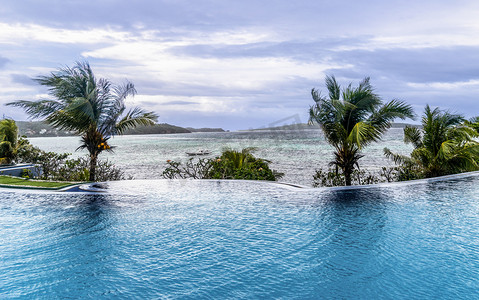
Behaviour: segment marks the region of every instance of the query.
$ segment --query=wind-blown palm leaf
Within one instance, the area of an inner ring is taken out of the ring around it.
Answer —
[[[411,106],[404,103],[398,100],[391,100],[391,101],[382,106],[376,111],[373,112],[368,120],[370,124],[378,130],[379,136],[386,132],[391,126],[393,121],[398,118],[403,120],[407,118],[414,119],[415,115]]]
[[[397,154],[392,152],[389,148],[385,148],[384,147],[383,152],[386,157],[387,158],[393,160],[394,163],[398,164],[402,164],[410,162],[414,162],[413,161],[411,158],[404,155]]]
[[[147,112],[143,110],[138,107],[132,109],[116,124],[115,129],[117,134],[121,134],[127,129],[136,127],[141,125],[146,126],[154,125],[157,118],[156,114],[151,112]]]
[[[416,148],[422,147],[422,140],[421,131],[416,127],[406,126],[403,131],[404,131],[404,141],[406,144],[410,143]]]
[[[340,98],[341,89],[334,76],[326,76],[325,83],[326,81],[326,86],[329,92],[329,98],[333,100],[339,100]]]
[[[28,115],[33,118],[40,118],[45,117],[59,110],[64,108],[64,106],[61,102],[53,100],[42,100],[31,102],[33,101],[21,100],[16,101],[5,104],[8,106],[14,106],[23,108]]]
[[[473,141],[473,139],[479,136],[478,132],[477,132],[472,128],[468,126],[457,126],[448,131],[447,133],[447,137],[456,141],[465,143]]]

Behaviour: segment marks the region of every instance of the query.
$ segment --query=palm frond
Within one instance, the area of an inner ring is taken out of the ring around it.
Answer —
[[[19,107],[23,108],[28,115],[33,118],[40,118],[45,117],[52,113],[64,108],[64,105],[58,101],[52,100],[42,100],[34,101],[19,100],[10,102],[5,105]]]
[[[370,142],[374,141],[380,137],[376,128],[365,122],[358,122],[354,126],[349,135],[347,140],[348,142],[356,145],[360,149],[365,146],[369,144]]]
[[[422,139],[421,131],[416,127],[406,126],[404,129],[404,141],[406,144],[410,143],[415,147],[413,148],[418,148],[423,146]]]
[[[393,153],[389,148],[385,148],[384,147],[383,152],[386,157],[387,158],[391,160],[397,165],[408,163],[412,163],[413,161],[411,158],[404,155],[399,155],[401,154]]]
[[[341,90],[340,86],[337,82],[334,76],[326,76],[325,82],[326,84],[327,89],[329,92],[329,98],[335,100],[339,100],[340,98]]]
[[[71,113],[72,115],[76,115],[81,118],[86,118],[91,122],[97,122],[98,118],[96,114],[95,113],[95,109],[92,102],[88,99],[82,98],[74,98],[76,99],[72,99],[72,101],[70,105],[65,109],[65,111]]]
[[[136,127],[141,125],[145,126],[149,126],[154,125],[158,118],[156,114],[152,112],[147,112],[138,107],[134,107],[116,124],[115,129],[115,134],[121,134],[127,129]]]

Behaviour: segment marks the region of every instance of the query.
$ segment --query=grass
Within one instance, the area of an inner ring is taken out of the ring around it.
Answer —
[[[77,182],[66,182],[39,180],[26,179],[18,177],[0,175],[0,187],[22,187],[29,188],[52,189],[58,189],[79,183]]]

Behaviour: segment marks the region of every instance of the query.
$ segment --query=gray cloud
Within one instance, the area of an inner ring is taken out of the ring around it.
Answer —
[[[13,82],[31,86],[38,86],[38,83],[37,83],[30,77],[26,75],[20,74],[11,74],[10,76]]]
[[[88,30],[94,28],[128,31],[133,36],[141,31],[152,32],[151,40],[168,40],[188,43],[190,36],[194,41],[203,36],[207,40],[212,33],[241,33],[243,29],[250,35],[257,27],[259,32],[271,33],[271,37],[261,42],[237,45],[227,44],[216,38],[217,44],[198,44],[169,48],[170,54],[177,56],[218,59],[280,58],[300,65],[329,63],[338,66],[327,70],[325,74],[334,74],[344,84],[370,76],[373,84],[385,99],[400,98],[421,108],[427,103],[474,114],[479,108],[476,96],[478,87],[444,90],[431,87],[413,87],[407,83],[424,84],[434,82],[465,82],[479,78],[479,47],[454,45],[437,47],[354,50],[337,50],[342,49],[362,49],[377,37],[382,38],[447,33],[461,35],[466,28],[459,24],[461,14],[478,8],[474,1],[398,1],[369,0],[367,9],[362,2],[342,0],[335,1],[307,0],[298,2],[265,0],[224,1],[208,0],[189,1],[183,0],[95,1],[94,9],[87,9],[85,1],[35,0],[16,1],[8,0],[2,2],[0,17],[4,23],[42,25],[63,29],[77,29]],[[175,100],[199,96],[223,100],[234,97],[232,104],[242,104],[241,115],[224,115],[220,113],[171,111],[171,116],[161,112],[165,108],[154,102],[144,104],[149,107],[157,105],[164,121],[195,127],[207,126],[233,128],[258,127],[294,113],[305,114],[311,102],[310,88],[324,89],[324,78],[313,78],[309,75],[279,78],[277,82],[267,80],[260,89],[254,85],[203,83],[208,80],[183,80],[179,71],[174,80],[168,80],[168,70],[164,70],[164,81],[142,80],[128,75],[128,69],[141,75],[141,63],[134,65],[127,59],[122,61],[112,58],[90,58],[91,66],[125,73],[142,95],[170,97],[166,105],[190,105],[196,102]],[[106,41],[104,45],[77,43],[66,45],[46,39],[41,42],[27,40],[21,48],[11,42],[2,45],[2,54],[11,59],[0,56],[0,67],[16,83],[35,85],[26,75],[37,69],[39,75],[63,65],[70,65],[82,58],[81,54],[115,45],[116,40]],[[22,98],[26,95],[1,94],[1,98]],[[475,19],[466,14],[465,21],[475,24]],[[221,76],[227,79],[230,75],[227,70]]]
[[[357,77],[359,74],[371,76],[387,76],[394,79],[411,82],[437,82],[464,81],[479,78],[479,47],[466,47],[448,47],[413,49],[398,49],[369,51],[363,50],[341,52],[333,54],[334,60],[346,64],[350,64],[354,65],[354,70],[342,69],[344,70],[332,70],[345,77]]]
[[[357,37],[351,38],[330,38],[316,39],[313,41],[300,41],[270,42],[265,42],[253,43],[242,45],[207,45],[201,44],[195,45],[174,47],[170,48],[170,52],[179,55],[183,55],[208,58],[227,58],[250,57],[288,57],[303,61],[318,62],[335,53],[332,49],[342,46],[354,47],[363,44],[365,40],[369,38],[367,35],[361,38]]]
[[[0,68],[4,68],[7,63],[11,61],[10,60],[4,57],[0,56]]]
[[[164,105],[188,105],[197,104],[196,102],[190,101],[170,101],[162,103]]]

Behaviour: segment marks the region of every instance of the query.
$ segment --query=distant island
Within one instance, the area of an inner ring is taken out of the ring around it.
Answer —
[[[221,128],[190,128],[192,127],[185,128],[165,123],[157,124],[153,126],[141,126],[128,130],[123,134],[130,135],[157,134],[171,134],[182,133],[205,132],[226,132]],[[45,123],[40,121],[16,121],[20,134],[29,137],[47,137],[70,136],[76,135],[74,132],[56,129]]]
[[[258,128],[254,129],[242,130],[240,131],[265,131],[284,130],[288,130],[292,131],[296,130],[315,129],[320,129],[320,126],[317,124],[310,125],[306,123],[295,123],[297,124],[293,124],[278,126],[272,127]],[[418,127],[420,129],[421,125],[410,124],[404,123],[393,123],[391,128],[403,128],[407,126]]]

